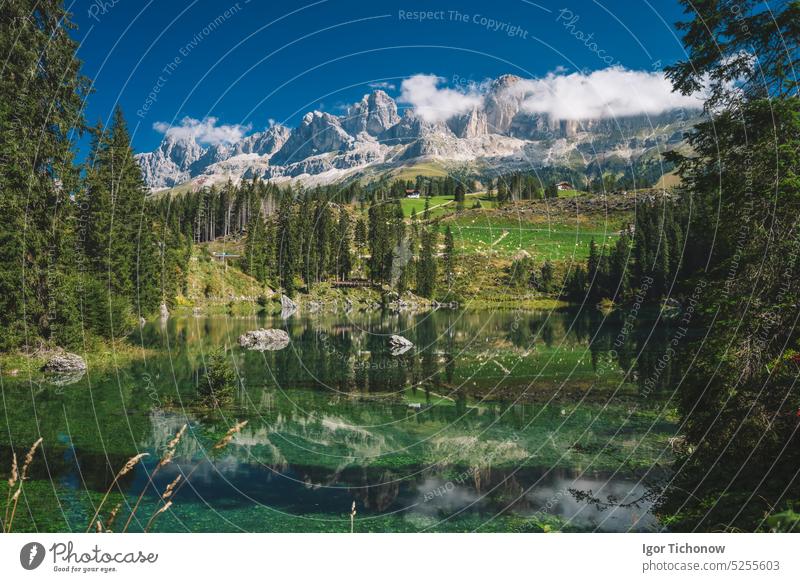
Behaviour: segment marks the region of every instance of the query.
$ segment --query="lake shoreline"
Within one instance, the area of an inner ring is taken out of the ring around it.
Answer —
[[[77,350],[71,351],[56,346],[38,350],[29,353],[19,350],[11,352],[0,353],[0,376],[7,377],[19,377],[26,376],[37,379],[48,375],[43,369],[48,360],[55,355],[67,352],[74,353],[82,357],[87,365],[87,371],[104,372],[113,369],[128,367],[135,361],[139,361],[147,357],[157,355],[157,350],[133,344],[126,339],[112,342],[101,342],[97,349],[89,350]]]

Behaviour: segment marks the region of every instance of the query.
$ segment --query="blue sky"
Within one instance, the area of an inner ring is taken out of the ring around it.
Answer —
[[[311,108],[338,114],[375,86],[385,86],[388,93],[397,98],[402,80],[419,73],[439,75],[450,85],[481,81],[507,73],[536,78],[554,71],[593,71],[606,68],[609,63],[635,70],[652,71],[683,57],[684,53],[672,24],[682,18],[681,9],[674,0],[570,0],[529,2],[521,0],[438,2],[377,0],[373,2],[332,0],[274,2],[263,0],[139,0],[82,0],[71,5],[85,73],[95,82],[85,112],[90,123],[108,119],[116,103],[122,106],[131,127],[136,151],[154,149],[162,137],[153,124],[178,124],[185,116],[197,119],[215,117],[222,123],[262,129],[273,120],[292,126]]]

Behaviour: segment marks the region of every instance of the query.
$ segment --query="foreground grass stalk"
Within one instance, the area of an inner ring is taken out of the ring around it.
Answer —
[[[86,530],[86,534],[90,531],[102,508],[112,490],[120,478],[132,470],[141,459],[149,455],[149,453],[142,453],[130,458],[123,467],[116,475],[106,492],[99,505],[98,505],[94,514],[90,520]]]
[[[155,520],[159,515],[167,511],[172,505],[173,501],[168,501],[164,506],[154,512],[154,513],[148,521],[144,529],[144,532],[147,533]]]
[[[18,466],[16,453],[14,451],[12,458],[11,472],[8,481],[7,501],[5,506],[5,510],[3,522],[3,531],[6,532],[6,525],[8,522],[12,491],[18,478]]]
[[[22,492],[24,482],[28,477],[28,473],[37,449],[44,440],[41,436],[31,447],[26,455],[21,472],[19,476],[19,485],[12,499],[13,505],[10,517],[9,517],[4,530],[7,533],[11,532],[13,522],[16,512],[18,502]]]
[[[162,496],[160,501],[166,501],[166,502],[164,506],[156,510],[147,523],[144,531],[147,532],[158,515],[168,510],[173,504],[172,500],[167,501],[168,497],[174,498],[180,490],[190,479],[193,474],[208,458],[207,456],[204,460],[196,464],[182,480],[180,475],[169,485]],[[219,451],[227,447],[230,443],[235,435],[241,431],[249,422],[246,420],[237,423],[227,431],[225,435],[212,447],[212,451]]]
[[[122,532],[125,533],[131,524],[147,490],[153,483],[154,478],[161,468],[172,462],[177,446],[187,429],[188,425],[184,424],[174,437],[168,444],[164,455],[157,466],[152,472],[148,481],[140,493],[123,528]]]

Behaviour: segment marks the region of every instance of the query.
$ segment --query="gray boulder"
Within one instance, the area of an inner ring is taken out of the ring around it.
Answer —
[[[283,349],[288,346],[290,340],[289,336],[284,330],[276,329],[264,329],[260,329],[247,332],[239,337],[239,342],[240,346],[251,350],[260,351],[275,351]]]
[[[43,371],[50,373],[61,374],[73,374],[77,372],[84,372],[87,368],[85,360],[80,356],[76,354],[67,352],[62,352],[51,357],[44,365]]]
[[[291,299],[285,295],[281,295],[281,315],[282,319],[287,319],[293,315],[298,309],[298,305]]]

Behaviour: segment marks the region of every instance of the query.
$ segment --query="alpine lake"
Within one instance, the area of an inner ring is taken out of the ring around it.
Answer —
[[[150,453],[112,487],[100,518],[119,505],[115,532],[120,530],[142,489],[147,489],[129,531],[141,531],[160,503],[160,494],[180,473],[185,481],[151,529],[157,532],[416,532],[660,531],[662,527],[652,509],[659,485],[668,480],[672,438],[680,432],[674,404],[678,375],[666,347],[680,325],[656,314],[586,311],[513,311],[443,310],[414,314],[375,311],[328,314],[297,313],[285,320],[275,316],[176,316],[147,323],[129,338],[144,354],[129,366],[89,372],[79,378],[2,377],[4,430],[0,436],[0,458],[5,476],[14,450],[21,460],[33,441],[43,438],[21,496],[13,531],[85,531],[92,514],[121,467],[136,453]],[[233,401],[220,407],[203,406],[198,396],[210,352],[223,346],[237,374]],[[281,328],[291,336],[289,346],[277,351],[250,351],[238,346],[239,335],[258,328]],[[173,461],[158,471],[147,486],[168,442],[187,424]],[[392,333],[413,341],[414,348],[393,356],[388,341]],[[213,448],[233,425],[248,422],[226,447]]]

